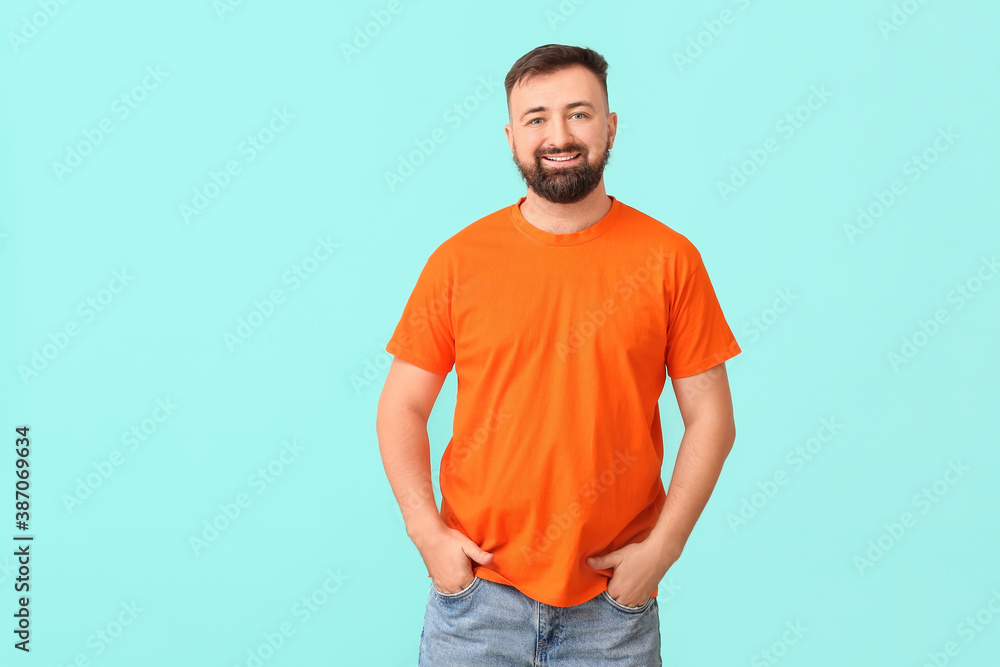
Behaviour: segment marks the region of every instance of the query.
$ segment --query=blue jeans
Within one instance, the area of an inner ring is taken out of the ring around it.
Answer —
[[[650,597],[641,607],[626,607],[613,600],[605,590],[590,600],[571,607],[555,607],[533,600],[511,586],[476,577],[466,589],[453,594],[443,594],[431,583],[420,641],[418,667],[532,667],[546,665],[557,667],[601,667],[610,665],[636,667],[661,667],[658,607],[656,597]]]

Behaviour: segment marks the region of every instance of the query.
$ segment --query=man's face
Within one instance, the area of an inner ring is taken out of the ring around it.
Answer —
[[[606,112],[603,91],[597,77],[583,66],[575,65],[552,73],[533,76],[513,87],[510,98],[511,122],[505,129],[514,161],[528,187],[541,197],[554,203],[567,204],[582,200],[601,183],[615,135],[617,116]],[[557,157],[572,158],[567,160],[552,159]]]

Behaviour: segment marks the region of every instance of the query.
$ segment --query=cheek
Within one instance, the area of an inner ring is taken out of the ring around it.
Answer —
[[[530,164],[535,164],[538,160],[536,153],[537,147],[533,147],[529,149],[519,147],[519,158],[522,162]]]

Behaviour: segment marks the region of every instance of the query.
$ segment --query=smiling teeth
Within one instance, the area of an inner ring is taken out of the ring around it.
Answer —
[[[546,159],[554,161],[565,161],[573,159],[579,155],[580,154],[577,154],[572,156],[566,157],[558,157],[546,156],[545,160]]]

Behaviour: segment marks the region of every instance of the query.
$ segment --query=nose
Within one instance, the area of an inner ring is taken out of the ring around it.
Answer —
[[[566,120],[560,117],[554,117],[550,125],[551,132],[549,137],[550,149],[561,149],[575,142]]]

